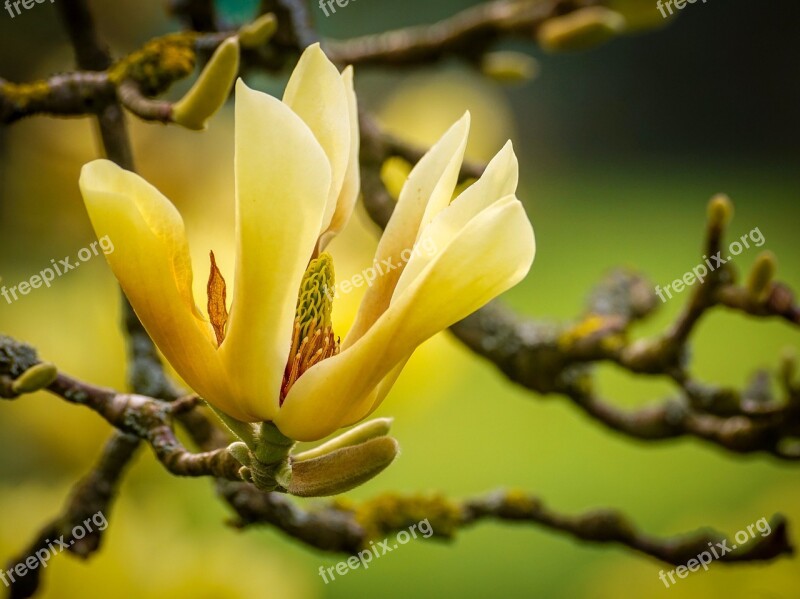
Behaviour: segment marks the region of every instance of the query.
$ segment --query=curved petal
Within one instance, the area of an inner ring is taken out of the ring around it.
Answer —
[[[283,100],[310,128],[326,155],[329,163],[332,177],[319,235],[328,228],[337,207],[337,202],[346,176],[351,153],[351,131],[350,100],[342,77],[335,66],[330,61],[317,43],[310,46],[304,51],[287,85]]]
[[[158,190],[136,174],[124,170],[108,160],[96,160],[82,167],[79,185],[93,226],[98,237],[109,239],[114,249],[106,257],[111,268],[148,333],[169,362],[192,389],[222,410],[237,418],[243,415],[227,393],[224,374],[218,359],[214,338],[210,326],[195,305],[192,293],[192,269],[183,221],[177,210]]]
[[[357,100],[353,84],[353,67],[347,67],[342,74],[342,79],[348,98],[348,103],[350,123],[350,149],[346,174],[333,216],[327,230],[322,236],[320,243],[320,252],[324,249],[333,237],[345,227],[352,213],[360,191],[360,167],[359,162],[360,140]]]
[[[316,243],[330,186],[330,167],[324,152],[309,128],[290,108],[275,98],[250,89],[240,81],[237,85],[235,127],[236,227],[237,251],[233,298],[227,333],[219,351],[229,378],[229,383],[250,420],[270,420],[278,409],[280,386],[288,354],[299,286]]]
[[[343,348],[349,347],[365,334],[368,329],[388,307],[395,287],[404,267],[400,256],[404,250],[412,248],[417,240],[421,228],[449,203],[456,185],[466,146],[471,116],[467,113],[455,123],[423,157],[412,170],[403,188],[391,218],[380,240],[375,258],[378,263],[388,260],[395,268],[380,276],[372,287],[368,288],[363,298],[354,324],[343,343]]]
[[[382,397],[373,392],[398,365],[408,358],[417,346],[438,332],[470,314],[521,280],[529,270],[536,249],[533,231],[521,204],[511,195],[487,208],[469,222],[423,271],[410,286],[380,317],[364,336],[349,348],[311,368],[293,386],[275,422],[284,434],[298,440],[315,440],[325,436],[344,424],[363,417],[377,406]]]
[[[354,402],[344,417],[340,427],[347,427],[357,423],[366,418],[376,409],[377,409],[393,387],[405,367],[411,356],[410,355],[402,360],[385,376],[373,391],[360,402]]]
[[[518,162],[510,140],[489,163],[480,179],[465,190],[447,207],[436,216],[429,226],[421,231],[418,246],[429,250],[414,252],[405,267],[394,290],[392,302],[397,298],[435,257],[437,251],[447,246],[450,242],[464,227],[468,222],[483,210],[499,200],[515,193],[518,182]]]

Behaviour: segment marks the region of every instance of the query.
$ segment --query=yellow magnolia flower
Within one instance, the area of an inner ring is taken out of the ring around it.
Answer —
[[[96,233],[114,240],[115,251],[106,257],[131,304],[161,352],[190,387],[219,410],[243,422],[273,421],[282,434],[294,440],[313,441],[363,419],[382,402],[417,345],[463,318],[521,280],[529,270],[535,251],[533,230],[515,193],[518,167],[510,142],[491,162],[481,178],[452,201],[469,130],[469,114],[454,125],[412,170],[377,250],[376,260],[397,263],[404,249],[411,259],[377,279],[366,293],[353,328],[340,343],[330,326],[334,264],[323,248],[348,220],[359,192],[357,111],[350,67],[340,74],[316,44],[304,52],[280,101],[237,82],[235,128],[236,229],[237,249],[230,315],[226,309],[223,278],[213,262],[209,286],[209,317],[197,308],[192,293],[192,269],[183,221],[171,202],[140,177],[102,159],[85,165],[79,184]],[[411,252],[423,243],[437,252]]]

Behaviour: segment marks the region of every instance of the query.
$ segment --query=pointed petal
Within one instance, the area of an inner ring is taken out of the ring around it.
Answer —
[[[324,249],[333,237],[345,227],[354,209],[360,190],[360,169],[359,162],[360,138],[357,101],[353,84],[353,67],[347,67],[342,74],[342,80],[347,94],[350,124],[350,149],[346,174],[339,197],[336,203],[336,207],[327,231],[323,234],[320,244],[320,252]]]
[[[276,423],[283,433],[298,440],[313,440],[325,436],[346,423],[362,417],[378,406],[367,399],[397,365],[408,358],[417,346],[438,332],[470,314],[521,280],[529,270],[535,251],[533,231],[522,206],[512,195],[487,208],[469,222],[459,234],[437,256],[376,322],[361,339],[341,353],[311,368],[297,381],[284,402]],[[359,405],[363,414],[352,414],[353,405]]]
[[[380,241],[375,258],[378,263],[388,259],[396,268],[379,277],[373,286],[368,289],[362,300],[356,320],[343,344],[347,348],[359,339],[388,307],[395,286],[405,266],[400,258],[402,252],[414,246],[421,228],[449,203],[456,185],[466,146],[470,123],[469,112],[457,121],[423,157],[413,169],[402,190],[397,205]]]
[[[195,305],[192,293],[192,269],[183,221],[177,210],[158,190],[136,174],[124,170],[108,160],[96,160],[82,167],[80,187],[92,224],[99,238],[108,237],[114,250],[106,256],[109,264],[135,311],[149,334],[169,362],[192,389],[231,415],[240,414],[236,406],[231,404],[225,391],[225,379],[216,352],[216,347],[210,326]]]
[[[330,184],[330,168],[325,154],[309,128],[290,108],[275,98],[250,89],[240,81],[237,85],[235,133],[236,137],[236,226],[237,250],[233,300],[225,339],[220,347],[220,354],[237,397],[253,420],[270,420],[278,407],[280,386],[288,353],[299,286],[317,239]]]
[[[304,51],[287,85],[283,100],[309,127],[327,156],[332,176],[322,226],[317,234],[322,234],[328,227],[334,214],[346,175],[351,152],[351,133],[350,102],[343,78],[321,49],[318,43],[310,46]]]
[[[393,294],[391,303],[395,302],[400,295],[416,278],[428,264],[434,260],[440,249],[445,248],[472,218],[497,201],[515,193],[518,182],[518,163],[510,140],[489,163],[480,179],[464,191],[447,207],[436,216],[431,224],[423,230],[417,244],[419,251],[415,251],[402,273]],[[352,407],[345,417],[345,426],[359,421],[377,408],[395,383],[407,360],[404,360],[383,379],[372,395]]]
[[[393,299],[399,296],[429,263],[434,260],[437,252],[448,245],[453,238],[461,231],[468,222],[483,210],[499,200],[515,193],[518,182],[518,163],[510,140],[489,163],[480,179],[465,190],[447,207],[436,216],[430,225],[421,232],[417,248],[406,265],[393,292]]]

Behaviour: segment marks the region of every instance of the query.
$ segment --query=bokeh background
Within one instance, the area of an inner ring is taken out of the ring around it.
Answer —
[[[780,279],[800,288],[798,228],[800,221],[800,89],[796,44],[800,7],[792,0],[774,0],[766,5],[746,0],[711,0],[687,6],[670,24],[581,54],[544,55],[531,44],[507,43],[540,59],[540,76],[530,83],[505,88],[454,62],[413,72],[358,69],[357,87],[362,104],[377,113],[387,128],[418,143],[430,143],[467,108],[474,114],[470,156],[484,160],[513,138],[522,167],[521,195],[536,229],[539,253],[528,279],[504,299],[523,314],[556,321],[575,317],[590,286],[614,265],[635,266],[663,286],[699,262],[706,202],[713,193],[726,191],[737,205],[731,232],[738,236],[758,226],[778,258]],[[224,525],[230,515],[206,480],[180,480],[167,475],[147,451],[142,453],[126,478],[101,553],[86,564],[62,555],[48,566],[44,597],[350,598],[355,597],[739,597],[792,598],[800,595],[800,559],[731,566],[717,563],[666,590],[657,575],[663,564],[612,546],[589,546],[532,526],[486,523],[462,532],[453,543],[414,542],[326,586],[316,571],[341,559],[312,551],[268,528],[237,531]],[[634,442],[599,427],[559,398],[542,398],[515,387],[444,334],[420,349],[379,413],[396,417],[394,432],[404,451],[387,472],[349,496],[358,500],[392,490],[465,496],[503,487],[531,491],[559,510],[578,512],[601,506],[620,508],[649,533],[669,535],[708,525],[732,533],[778,511],[789,517],[796,542],[800,523],[800,487],[797,469],[765,456],[734,456],[690,439],[654,444]],[[64,256],[73,256],[94,239],[76,187],[79,168],[98,153],[91,121],[34,118],[0,130],[0,277],[14,285]],[[0,404],[0,564],[17,555],[43,523],[58,511],[73,481],[90,467],[110,430],[96,415],[42,394]],[[116,284],[102,257],[9,305],[0,300],[0,330],[30,342],[65,371],[98,384],[123,388],[125,373]],[[204,133],[131,122],[138,169],[174,201],[188,222],[199,292],[205,279],[207,250],[214,249],[228,273],[232,267],[232,111],[229,105]],[[798,347],[798,334],[784,325],[717,311],[703,322],[694,346],[693,369],[699,378],[741,386],[756,367],[775,368],[784,347]],[[45,2],[13,19],[0,13],[0,77],[22,82],[71,68],[71,55],[51,4]],[[440,19],[472,3],[458,0],[353,0],[330,17],[311,9],[325,35],[345,37]],[[93,2],[102,33],[119,55],[177,27],[156,0]],[[334,249],[340,280],[370,264],[377,230],[360,211]],[[665,381],[630,377],[612,367],[602,368],[602,391],[622,406],[640,407],[672,392]],[[687,293],[665,304],[640,333],[661,331],[679,311]],[[352,320],[359,295],[353,292],[337,302],[335,317],[340,331]],[[229,1],[223,5],[230,20],[247,18],[253,2]],[[253,78],[251,84],[278,94],[285,81]],[[758,252],[748,249],[735,261],[747,270]]]

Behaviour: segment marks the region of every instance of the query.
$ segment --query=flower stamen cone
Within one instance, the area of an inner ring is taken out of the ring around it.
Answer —
[[[326,252],[311,260],[302,280],[298,296],[291,346],[282,384],[280,401],[282,405],[292,386],[300,376],[313,366],[326,359],[339,353],[340,345],[332,329],[331,318],[333,298],[330,290],[334,288],[335,278],[332,257]]]

